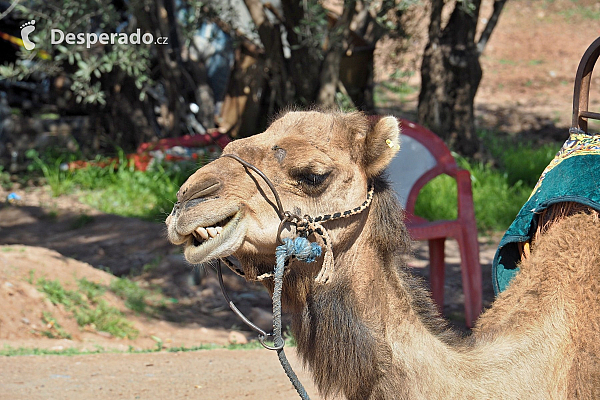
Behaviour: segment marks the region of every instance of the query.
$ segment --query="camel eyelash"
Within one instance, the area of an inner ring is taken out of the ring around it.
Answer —
[[[312,173],[306,174],[301,176],[299,180],[301,183],[306,184],[312,186],[318,186],[322,184],[327,178],[330,174],[329,171],[328,173],[322,174],[316,174]]]
[[[293,179],[295,179],[299,184],[311,187],[316,187],[322,185],[330,175],[331,171],[326,172],[321,174],[308,171],[299,171],[292,174]]]

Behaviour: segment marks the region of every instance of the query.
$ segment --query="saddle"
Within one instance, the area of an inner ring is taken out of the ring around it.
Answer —
[[[538,235],[544,233],[554,221],[579,212],[593,213],[597,216],[600,211],[600,133],[588,133],[588,119],[600,120],[600,114],[588,111],[590,81],[593,68],[600,54],[600,37],[588,47],[581,60],[576,75],[574,88],[572,125],[569,131],[569,137],[554,158],[542,173],[528,200],[523,206],[501,240],[492,264],[492,278],[494,290],[497,295],[507,288],[513,278],[519,271],[519,262],[528,257]]]

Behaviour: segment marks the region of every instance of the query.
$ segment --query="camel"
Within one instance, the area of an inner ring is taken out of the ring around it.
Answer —
[[[514,281],[481,316],[469,337],[453,332],[439,314],[423,282],[406,271],[406,256],[410,249],[410,240],[403,222],[403,212],[385,179],[384,169],[397,152],[400,130],[395,117],[383,117],[375,124],[359,113],[296,111],[283,114],[263,133],[229,143],[222,153],[234,154],[258,167],[273,183],[285,209],[299,215],[324,215],[351,209],[363,203],[371,187],[373,194],[370,206],[361,213],[322,224],[329,236],[333,259],[327,280],[316,280],[323,266],[323,255],[314,264],[291,260],[285,272],[282,297],[285,310],[290,313],[298,352],[311,371],[320,393],[326,397],[342,395],[349,399],[600,399],[600,227],[596,213],[578,213],[562,217],[537,238]],[[247,280],[254,280],[274,270],[279,220],[272,192],[257,174],[230,157],[222,157],[197,170],[181,187],[176,205],[166,221],[169,241],[185,246],[185,257],[193,265],[228,256],[237,257]],[[297,235],[293,225],[284,225],[282,237]],[[272,292],[273,280],[268,278],[261,281]]]

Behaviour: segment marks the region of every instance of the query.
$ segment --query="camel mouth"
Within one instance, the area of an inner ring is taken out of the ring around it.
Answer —
[[[210,225],[211,226],[199,224],[188,237],[184,252],[186,259],[190,262],[196,264],[206,262],[216,258],[225,257],[231,254],[240,247],[245,235],[245,229],[239,229],[243,227],[242,218],[242,214],[239,210],[238,212]]]
[[[234,216],[232,215],[216,223],[211,226],[198,226],[191,234],[193,239],[192,244],[194,246],[201,246],[205,241],[211,240],[215,238],[223,232],[225,226],[232,220]]]

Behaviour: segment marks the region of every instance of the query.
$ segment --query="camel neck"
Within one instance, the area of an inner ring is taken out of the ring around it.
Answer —
[[[382,268],[383,261],[367,246],[359,240],[357,245],[361,245],[360,257],[351,249],[336,255],[336,277],[332,282],[322,285],[316,285],[309,294],[303,312],[293,315],[293,326],[299,352],[311,368],[317,385],[324,394],[335,394],[338,390],[349,399],[384,399],[386,394],[395,393],[396,398],[413,398],[409,390],[418,390],[418,378],[426,375],[431,367],[430,363],[439,364],[441,359],[446,364],[452,364],[454,351],[445,343],[441,336],[431,331],[423,321],[424,316],[419,314],[418,308],[425,310],[435,308],[424,292],[417,300],[409,290],[408,276],[400,276],[396,267]],[[423,355],[432,353],[432,349],[436,355],[435,359]],[[427,302],[416,307],[412,305],[417,301]],[[367,265],[365,259],[371,259]]]

